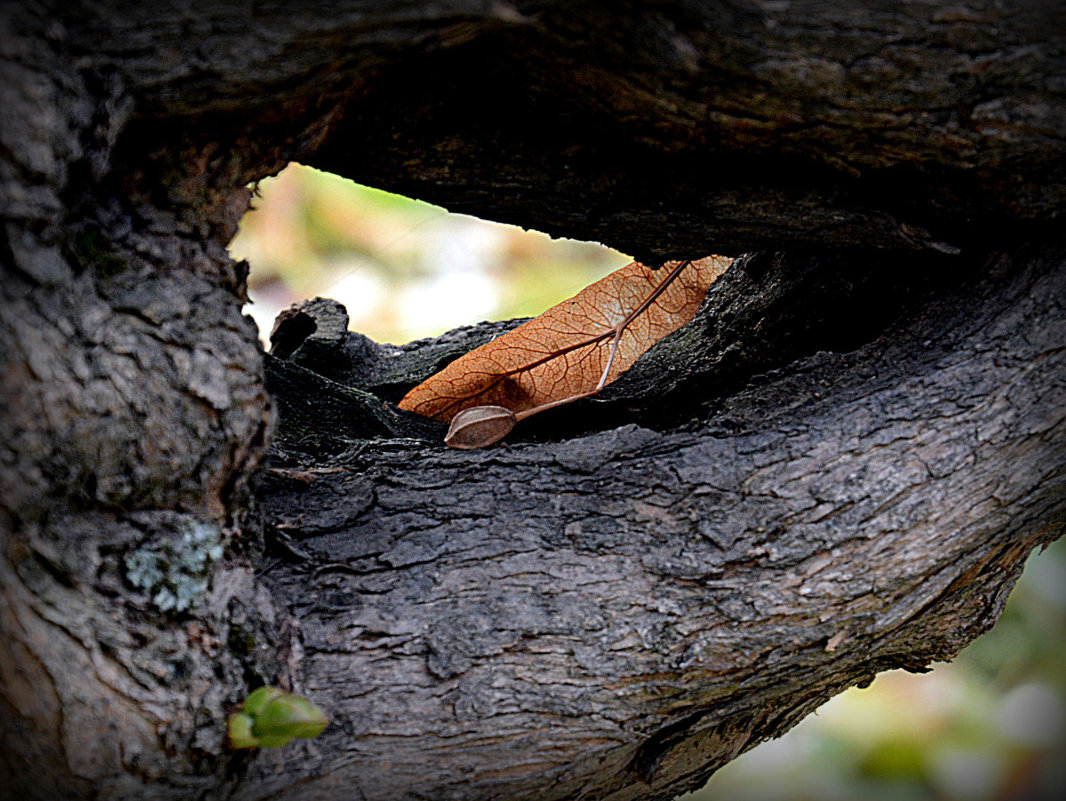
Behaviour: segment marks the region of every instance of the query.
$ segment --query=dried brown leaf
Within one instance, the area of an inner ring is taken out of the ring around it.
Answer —
[[[448,423],[462,409],[485,406],[501,406],[516,413],[594,391],[606,366],[615,327],[627,318],[657,287],[677,261],[656,272],[634,261],[510,332],[466,354],[410,391],[399,406]],[[732,262],[726,257],[711,256],[691,263],[623,332],[606,383],[612,382],[653,344],[692,319],[711,285]]]

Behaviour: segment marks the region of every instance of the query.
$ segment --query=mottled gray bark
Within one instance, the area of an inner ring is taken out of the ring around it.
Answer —
[[[640,373],[608,389],[603,400],[556,412],[535,430],[516,430],[509,447],[470,454],[398,440],[341,444],[326,458],[319,445],[281,436],[259,495],[279,559],[266,574],[301,620],[305,650],[302,679],[334,712],[339,723],[295,764],[279,756],[258,763],[265,781],[309,780],[308,798],[339,780],[368,798],[668,798],[699,786],[713,769],[760,740],[779,733],[842,689],[895,666],[915,670],[951,656],[994,622],[1030,548],[1061,533],[1066,502],[1066,250],[1062,246],[963,263],[926,259],[922,271],[893,269],[898,257],[744,258],[718,282],[696,322],[656,348]],[[338,350],[319,351],[325,371],[354,367]],[[777,298],[801,305],[784,338]],[[845,271],[863,278],[844,290],[838,280]]]
[[[1029,550],[1060,534],[1066,507],[1066,251],[1057,228],[1066,186],[1063,37],[1056,4],[766,3],[734,1],[620,9],[556,2],[303,4],[35,3],[3,8],[0,152],[3,378],[0,388],[0,781],[25,798],[670,798],[759,740],[781,733],[832,694],[883,669],[945,659],[994,622]],[[475,214],[607,243],[648,258],[756,249],[714,287],[696,322],[662,343],[602,397],[525,422],[502,448],[458,454],[440,446],[437,428],[389,405],[412,383],[501,326],[470,329],[391,353],[344,331],[339,308],[314,303],[279,325],[272,357],[264,357],[242,308],[247,268],[224,251],[250,198],[245,186],[294,159]],[[311,697],[335,722],[318,740],[258,754],[225,749],[224,718],[251,688],[267,681]]]

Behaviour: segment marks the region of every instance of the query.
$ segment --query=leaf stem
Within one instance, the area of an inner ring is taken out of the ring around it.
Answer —
[[[546,403],[536,407],[515,413],[514,418],[516,422],[520,421],[540,412],[578,400],[598,395],[605,385],[616,355],[621,337],[628,326],[658,298],[692,261],[688,259],[683,261],[671,271],[657,287],[644,299],[640,305],[623,320],[608,331],[590,338],[556,353],[557,354],[600,341],[613,335],[611,346],[606,365],[595,389]]]
[[[578,400],[594,396],[600,393],[601,388],[597,387],[596,389],[552,401],[530,409],[514,413],[514,418],[516,422],[520,421],[540,412]]]
[[[626,328],[658,298],[683,271],[691,263],[691,259],[680,262],[643,302],[620,323],[614,327],[614,336],[606,366],[594,392],[599,392],[605,384],[616,354],[621,337]]]

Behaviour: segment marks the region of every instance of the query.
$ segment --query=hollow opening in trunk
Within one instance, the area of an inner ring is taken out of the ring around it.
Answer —
[[[346,306],[350,329],[383,343],[401,344],[481,321],[532,317],[631,260],[626,256],[594,242],[552,238],[543,233],[450,212],[438,206],[357,184],[340,176],[292,163],[278,175],[258,182],[252,204],[229,248],[233,257],[250,262],[248,313],[255,319],[265,341],[279,312],[292,304],[317,296],[332,298]]]
[[[272,331],[272,354],[342,385],[397,404],[408,391],[465,354],[516,327],[521,318],[456,328],[454,324],[475,323],[478,317],[532,315],[572,295],[594,279],[618,269],[628,258],[594,244],[563,240],[446,211],[396,195],[360,187],[341,177],[293,164],[274,180],[263,183],[230,251],[251,262],[251,308],[271,306],[269,328],[260,314],[261,331]],[[918,294],[934,292],[955,274],[966,259],[937,253],[906,256],[854,249],[827,255],[749,254],[716,281],[692,323],[659,342],[598,397],[553,411],[517,428],[507,441],[569,438],[633,422],[661,430],[711,415],[720,399],[743,389],[750,380],[819,352],[851,352],[877,339]],[[367,310],[380,301],[387,321],[374,324]],[[403,340],[428,331],[432,336],[398,345],[379,345],[382,340]],[[477,307],[486,313],[447,320],[447,315]],[[492,313],[479,294],[485,288],[496,292]],[[436,328],[403,328],[402,320]],[[396,284],[391,294],[383,291],[385,280]],[[339,300],[303,300],[319,294]],[[274,322],[278,309],[288,309]]]

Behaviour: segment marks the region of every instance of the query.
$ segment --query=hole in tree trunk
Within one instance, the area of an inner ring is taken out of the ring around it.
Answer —
[[[521,320],[456,329],[492,317],[509,319],[535,315],[630,261],[627,257],[594,244],[565,240],[456,214],[299,165],[291,165],[276,178],[263,181],[230,251],[251,263],[249,295],[262,332],[272,330],[276,314],[302,301],[278,322],[271,340],[272,354],[347,387],[397,403],[407,391],[470,350],[513,327]],[[942,253],[899,260],[876,252],[843,252],[824,258],[806,259],[766,253],[745,258],[715,285],[712,297],[694,321],[692,331],[658,361],[639,362],[598,399],[522,427],[510,440],[567,438],[632,422],[654,428],[671,428],[688,418],[709,414],[706,404],[743,387],[751,377],[820,351],[850,351],[876,338],[913,292],[929,292],[950,273]],[[383,341],[403,342],[417,336],[437,336],[447,331],[447,336],[400,346],[377,344]],[[298,377],[291,376],[296,394],[306,396]],[[319,295],[339,301],[307,301]]]
[[[270,337],[270,353],[281,359],[288,359],[300,347],[307,338],[316,332],[318,326],[314,318],[302,311],[296,310],[285,310],[278,317]]]
[[[380,342],[403,343],[488,319],[532,317],[630,261],[629,257],[595,243],[553,238],[548,235],[445,211],[440,207],[359,185],[338,176],[293,163],[277,176],[262,181],[230,249],[232,256],[250,262],[249,311],[264,337],[272,330],[277,313],[293,304],[319,295],[343,303],[350,318],[349,328]]]

